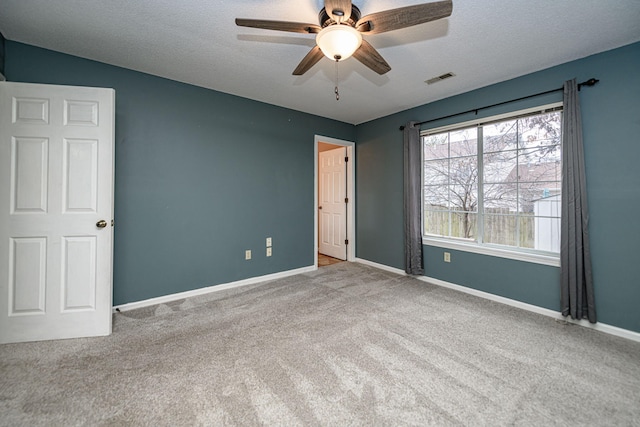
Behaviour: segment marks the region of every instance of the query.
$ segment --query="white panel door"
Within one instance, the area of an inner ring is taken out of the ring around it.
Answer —
[[[105,335],[111,334],[112,282],[114,131],[114,91],[110,89],[0,82],[0,343],[31,341]]]
[[[319,201],[318,205],[319,211],[319,253],[343,260],[347,259],[345,241],[347,236],[346,223],[347,203],[345,202],[346,194],[346,147],[319,152]]]

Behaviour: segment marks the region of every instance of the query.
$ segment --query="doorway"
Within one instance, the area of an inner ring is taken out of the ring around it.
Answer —
[[[353,261],[355,257],[355,193],[354,189],[355,175],[355,146],[354,142],[316,135],[314,145],[315,184],[314,189],[315,196],[314,235],[314,266],[319,267],[319,255],[321,247],[327,249],[326,243],[330,240],[334,243],[332,249],[338,253],[322,250],[326,255],[348,261]],[[332,187],[330,191],[335,197],[335,202],[342,201],[342,207],[337,203],[326,204],[322,202],[321,186],[328,184]],[[328,177],[327,170],[321,166],[321,158],[328,165],[332,175],[342,172],[341,178]],[[327,265],[325,256],[321,254],[322,264]],[[336,225],[343,220],[342,226]],[[330,227],[329,234],[325,227]],[[323,170],[325,183],[323,183]],[[338,244],[342,242],[342,247]]]

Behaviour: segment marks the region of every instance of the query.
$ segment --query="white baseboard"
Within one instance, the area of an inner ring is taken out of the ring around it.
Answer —
[[[357,258],[354,261],[362,264],[394,273],[401,275],[407,275],[404,270],[403,270],[374,262],[368,260]]]
[[[174,301],[186,298],[230,289],[259,283],[318,270],[316,265],[296,269],[279,272],[262,276],[254,277],[233,282],[205,287],[197,289],[134,302],[113,306],[112,311],[127,311],[155,305]]]
[[[419,280],[435,285],[451,289],[469,294],[500,303],[536,313],[569,323],[574,324],[631,340],[633,341],[640,342],[640,333],[598,322],[593,324],[585,320],[574,320],[569,317],[565,317],[559,312],[530,304],[467,287],[455,284],[426,276],[412,276]],[[401,275],[407,275],[403,270],[366,260],[355,258],[357,262]]]

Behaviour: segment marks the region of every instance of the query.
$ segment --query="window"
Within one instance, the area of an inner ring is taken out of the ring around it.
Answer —
[[[510,117],[490,118],[480,123],[469,123],[456,127],[423,132],[423,230],[425,238],[456,243],[553,256],[559,252],[560,230],[561,168],[561,107],[553,107],[540,112],[517,112]]]

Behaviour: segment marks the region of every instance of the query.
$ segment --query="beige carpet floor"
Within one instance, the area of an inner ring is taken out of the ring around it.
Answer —
[[[509,425],[640,425],[640,344],[428,284],[363,265],[343,262],[310,273],[114,315],[114,331],[111,337],[0,345],[0,426],[138,425],[159,426],[261,426],[371,426],[440,425],[498,426]]]

